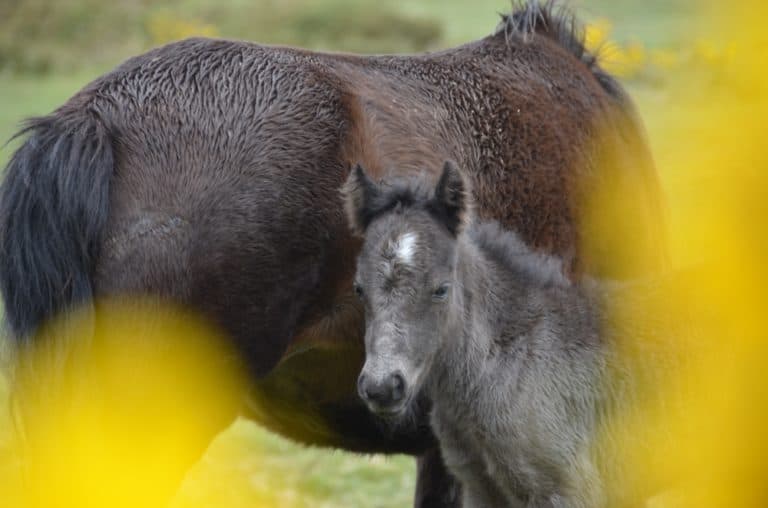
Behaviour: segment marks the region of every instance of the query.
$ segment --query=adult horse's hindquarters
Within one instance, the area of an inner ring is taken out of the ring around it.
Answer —
[[[361,311],[350,291],[358,242],[348,233],[338,191],[352,164],[360,161],[375,177],[433,169],[449,158],[467,170],[480,217],[498,220],[536,249],[562,257],[572,276],[583,270],[605,272],[602,259],[582,255],[580,237],[591,234],[579,225],[580,204],[598,181],[619,182],[627,213],[615,219],[623,238],[629,229],[641,245],[653,244],[658,213],[655,173],[629,99],[583,48],[568,16],[530,2],[505,18],[496,33],[467,45],[428,55],[367,57],[328,54],[220,40],[193,39],[171,44],[130,60],[83,89],[54,113],[28,124],[26,141],[10,161],[0,197],[0,279],[7,317],[16,337],[23,343],[48,318],[99,298],[128,295],[152,295],[186,306],[217,324],[233,343],[255,379],[244,412],[274,430],[299,441],[363,451],[425,453],[434,443],[423,423],[390,431],[368,412],[357,398],[355,381],[363,359]],[[429,463],[420,465],[422,503],[430,503],[430,493],[443,494],[445,477]],[[615,240],[606,234],[593,252]],[[598,133],[606,133],[597,149],[593,139]]]

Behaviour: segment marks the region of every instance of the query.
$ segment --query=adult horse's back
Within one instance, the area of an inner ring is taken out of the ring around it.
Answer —
[[[239,42],[193,39],[169,45],[130,60],[86,87],[51,115],[29,122],[26,141],[10,162],[0,198],[1,284],[8,322],[20,343],[31,337],[49,318],[107,297],[152,296],[185,306],[216,324],[231,341],[253,378],[242,413],[298,441],[364,451],[422,454],[418,503],[427,505],[452,496],[433,450],[433,438],[422,420],[408,428],[391,429],[368,413],[356,396],[355,381],[363,359],[361,310],[350,290],[358,241],[348,233],[338,191],[353,163],[360,162],[376,175],[435,170],[448,158],[467,169],[481,217],[497,219],[537,249],[561,256],[574,277],[584,270],[609,275],[615,266],[581,250],[582,236],[590,234],[579,222],[583,199],[598,181],[616,181],[627,213],[616,221],[623,237],[629,229],[639,245],[654,245],[659,214],[656,175],[631,105],[614,79],[603,72],[575,35],[569,16],[529,3],[504,19],[497,33],[464,46],[429,55],[367,57],[318,53]],[[593,252],[609,251],[613,237],[595,239]]]

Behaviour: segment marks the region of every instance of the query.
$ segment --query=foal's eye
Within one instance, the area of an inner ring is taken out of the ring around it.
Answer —
[[[449,286],[448,284],[443,284],[433,291],[432,296],[433,300],[438,301],[445,300],[448,294]]]
[[[358,298],[362,299],[364,295],[364,291],[361,285],[357,284],[354,284],[354,290],[355,294]]]

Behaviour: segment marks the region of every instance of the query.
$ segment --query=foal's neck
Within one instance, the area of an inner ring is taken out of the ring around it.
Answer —
[[[462,234],[457,241],[457,261],[454,277],[454,291],[448,318],[443,325],[444,345],[436,361],[434,390],[444,390],[453,387],[466,393],[468,386],[480,382],[483,373],[488,371],[486,364],[497,346],[496,340],[500,333],[512,336],[525,333],[534,325],[528,318],[524,308],[538,288],[528,280],[514,275],[513,267],[505,266],[492,256],[467,234]],[[514,313],[519,315],[520,319],[510,319],[510,307],[514,307]],[[498,330],[501,322],[504,329]]]
[[[515,386],[521,372],[532,364],[545,365],[553,358],[567,358],[577,354],[591,359],[599,347],[600,309],[589,285],[571,282],[563,276],[558,260],[530,251],[515,235],[507,236],[499,228],[497,237],[463,234],[458,238],[456,267],[448,317],[442,325],[440,349],[429,378],[429,394],[439,419],[453,420],[457,426],[489,417],[487,410],[496,406],[491,399],[497,400]]]

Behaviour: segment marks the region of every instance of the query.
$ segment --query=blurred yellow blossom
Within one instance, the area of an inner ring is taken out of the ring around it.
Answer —
[[[650,334],[624,336],[619,350],[631,363],[644,364],[648,350],[659,347],[669,352],[660,377],[644,388],[649,397],[630,402],[604,432],[604,443],[619,443],[622,451],[618,461],[634,491],[656,496],[654,505],[681,508],[762,508],[768,505],[768,376],[768,316],[765,311],[768,260],[768,157],[762,148],[763,119],[768,115],[766,52],[730,49],[726,60],[723,48],[765,48],[767,38],[761,22],[768,14],[768,4],[751,0],[737,5],[711,4],[711,16],[700,24],[708,28],[707,37],[691,44],[695,61],[716,69],[728,64],[721,89],[707,91],[707,101],[690,101],[690,90],[702,89],[699,74],[680,72],[670,84],[670,94],[676,98],[675,111],[662,131],[650,133],[652,137],[675,136],[672,153],[665,154],[661,168],[669,208],[670,272],[661,278],[655,297],[628,305],[616,301],[612,319],[625,329],[655,330]],[[621,208],[622,196],[608,188],[596,193],[592,207],[611,217]],[[661,67],[677,61],[663,53],[651,52],[651,63]],[[641,61],[626,49],[621,56],[631,62]],[[629,237],[623,249],[634,251]],[[616,228],[615,221],[604,223]]]
[[[608,40],[613,27],[611,21],[605,18],[600,18],[586,25],[584,29],[584,42],[585,46],[589,51],[598,52],[603,44],[605,44]]]
[[[625,45],[611,43],[605,44],[602,52],[600,61],[602,66],[610,73],[622,78],[633,78],[641,71],[646,64],[647,60],[647,55],[644,45],[638,42],[631,42]]]
[[[654,49],[650,51],[649,61],[652,66],[664,70],[672,70],[679,67],[681,60],[679,52],[672,50],[663,48],[661,49]]]
[[[712,40],[698,39],[692,44],[692,53],[695,62],[703,64],[704,66],[717,67],[722,64],[724,57],[724,53],[721,47],[724,44],[719,44]]]
[[[97,302],[94,312],[87,308],[47,323],[28,347],[20,350],[14,380],[14,400],[18,426],[17,452],[25,476],[0,483],[0,499],[16,501],[7,508],[92,508],[100,507],[125,508],[165,506],[174,494],[187,469],[205,450],[213,436],[237,416],[245,389],[245,377],[236,353],[213,325],[191,312],[152,300],[123,300]]]

